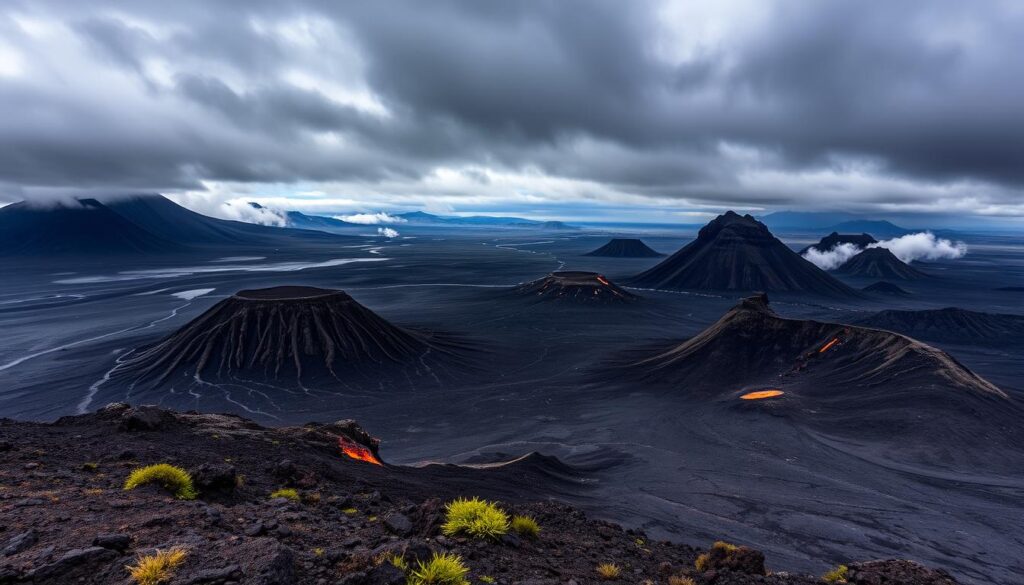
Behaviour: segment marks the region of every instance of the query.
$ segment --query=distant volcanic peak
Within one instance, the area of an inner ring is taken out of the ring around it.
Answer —
[[[834,271],[838,273],[853,276],[857,276],[888,279],[911,280],[924,278],[928,276],[898,259],[891,251],[885,248],[876,247],[867,249],[859,253]]]
[[[650,248],[641,239],[615,238],[596,250],[590,252],[585,256],[606,257],[634,258],[653,257],[660,257],[665,255]]]
[[[360,304],[343,292],[311,287],[292,286],[243,291],[217,304],[163,341],[124,363],[118,374],[158,384],[175,373],[187,373],[199,378],[237,377],[244,380],[277,379],[296,382],[338,379],[346,372],[355,369],[362,372],[385,364],[408,363],[424,355],[432,346],[429,336],[395,326]]]
[[[879,281],[861,289],[866,292],[890,295],[904,296],[908,296],[911,294],[894,284],[884,281]]]
[[[821,252],[826,252],[831,250],[841,244],[852,244],[861,249],[866,248],[871,244],[877,243],[876,239],[867,233],[857,234],[841,234],[837,232],[834,232],[824,237],[816,244],[807,247],[800,251],[801,256],[809,249],[814,248]]]
[[[913,387],[929,392],[940,388],[1006,398],[1004,393],[960,364],[942,351],[896,333],[847,325],[778,317],[768,308],[766,296],[761,295],[742,300],[715,323],[688,340],[626,366],[633,375],[697,392],[714,393],[730,392],[738,386],[757,386],[788,390],[797,389],[804,396],[814,395],[831,400],[841,388]]]
[[[551,273],[543,278],[520,285],[515,290],[518,294],[535,297],[547,301],[565,301],[585,303],[614,303],[629,302],[639,299],[639,297],[623,289],[599,273],[579,271],[561,271]]]
[[[720,290],[797,292],[836,297],[857,297],[859,293],[848,287],[804,259],[772,235],[765,225],[751,217],[729,212],[712,221],[700,230],[698,237],[680,250],[654,267],[629,280],[628,284],[646,288],[681,290]]]

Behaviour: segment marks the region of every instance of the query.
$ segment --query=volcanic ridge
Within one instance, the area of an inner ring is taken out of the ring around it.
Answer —
[[[345,383],[357,374],[384,376],[397,366],[417,362],[426,356],[441,360],[455,358],[456,345],[428,333],[411,331],[394,325],[359,303],[343,291],[302,286],[281,286],[267,289],[244,290],[220,302],[164,340],[126,360],[114,370],[115,379],[131,379],[133,386],[140,383],[159,384],[185,375],[198,380],[278,380],[304,383]]]
[[[779,291],[837,297],[857,297],[860,293],[845,285],[803,258],[772,235],[766,226],[749,215],[742,216],[730,211],[713,220],[700,230],[696,239],[654,267],[626,281],[631,286],[656,289],[700,290]]]
[[[586,256],[601,257],[636,258],[643,258],[660,257],[665,255],[650,248],[641,239],[615,238],[599,248],[584,255]]]
[[[781,403],[791,403],[795,415],[819,423],[829,432],[870,436],[892,443],[894,435],[900,439],[911,436],[945,439],[988,424],[986,416],[1001,418],[1000,409],[1013,409],[1007,395],[942,351],[897,333],[862,327],[778,317],[768,305],[767,294],[744,299],[711,326],[689,340],[657,349],[619,365],[627,376],[674,388],[702,401],[713,400],[732,401],[745,392],[771,389],[785,392]],[[951,417],[973,419],[974,425],[953,425]]]
[[[154,551],[182,551],[161,577],[160,583],[282,585],[399,585],[416,582],[409,574],[439,554],[456,561],[465,573],[452,583],[597,583],[599,562],[627,568],[631,579],[663,583],[670,578],[700,585],[820,585],[820,577],[767,570],[764,554],[752,548],[716,545],[697,563],[704,550],[651,538],[645,533],[587,517],[581,510],[550,500],[558,494],[587,488],[582,474],[563,464],[555,476],[543,471],[555,459],[529,455],[504,465],[468,467],[451,465],[395,466],[376,458],[376,441],[352,421],[268,429],[235,415],[186,413],[115,403],[93,414],[62,418],[52,425],[1,420],[0,466],[20,470],[16,493],[4,494],[5,527],[0,582],[89,585],[134,582],[128,570]],[[846,582],[852,585],[958,585],[950,575],[907,560],[847,562]],[[459,497],[484,497],[505,519],[494,538],[445,533],[446,505]],[[188,481],[193,491],[184,498],[158,483],[126,489],[128,476],[155,464],[175,465],[178,481]],[[531,518],[540,529],[533,533],[507,521],[513,515]],[[365,450],[355,457],[345,445]]]
[[[558,301],[562,302],[591,304],[613,304],[633,302],[639,299],[640,297],[623,289],[599,273],[580,271],[556,271],[540,279],[521,284],[514,289],[515,294],[546,302]]]
[[[928,277],[927,275],[900,260],[889,250],[885,248],[878,247],[865,249],[834,270],[835,273],[850,276],[865,277],[894,280],[915,280]]]
[[[951,307],[931,310],[885,310],[856,321],[858,325],[892,331],[922,339],[941,342],[986,345],[1024,344],[1024,316],[1019,315],[986,313]]]

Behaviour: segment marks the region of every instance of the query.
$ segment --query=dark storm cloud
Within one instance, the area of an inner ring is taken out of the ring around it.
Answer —
[[[627,194],[704,204],[823,205],[820,189],[829,171],[844,178],[850,206],[934,204],[941,196],[975,200],[974,209],[1020,206],[1024,181],[1024,60],[1024,10],[1004,2],[906,2],[867,6],[857,2],[728,4],[732,11],[691,15],[685,3],[592,1],[472,2],[188,2],[43,2],[9,3],[0,13],[0,43],[21,56],[0,79],[0,109],[17,113],[0,120],[0,180],[13,192],[25,187],[196,189],[201,182],[406,182],[410,191],[437,168],[486,168],[513,173],[529,169]],[[42,21],[70,35],[55,47],[28,23]],[[724,34],[700,39],[702,18],[717,18]]]

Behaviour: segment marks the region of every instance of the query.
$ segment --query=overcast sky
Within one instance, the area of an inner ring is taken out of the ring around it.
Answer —
[[[932,213],[1020,222],[1024,208],[1024,1],[943,0],[886,2],[728,1],[372,1],[3,0],[0,14],[0,201],[83,193],[163,191],[199,209],[237,198],[312,211],[365,212],[423,209],[436,212],[503,212],[551,218],[691,219],[722,210],[837,209],[875,213]]]

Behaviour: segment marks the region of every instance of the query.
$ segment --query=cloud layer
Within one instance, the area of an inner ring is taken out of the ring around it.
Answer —
[[[918,260],[956,259],[965,256],[969,247],[963,242],[955,242],[948,239],[938,238],[931,232],[919,232],[898,237],[868,245],[868,248],[885,248],[890,250],[897,258],[906,263]],[[802,254],[804,258],[824,270],[833,270],[841,266],[864,249],[850,243],[841,243],[826,251],[811,247]]]
[[[157,190],[223,201],[235,197],[312,199],[301,192],[359,202],[360,210],[416,206],[456,209],[552,209],[569,201],[619,214],[639,206],[678,211],[813,207],[868,211],[1024,216],[1024,109],[1019,104],[1024,87],[1024,9],[1014,1],[909,1],[867,7],[862,2],[721,2],[577,0],[481,3],[470,0],[367,2],[322,1],[211,3],[199,0],[73,3],[59,0],[11,0],[0,9],[0,109],[16,114],[0,117],[0,199],[40,198],[68,192]]]

